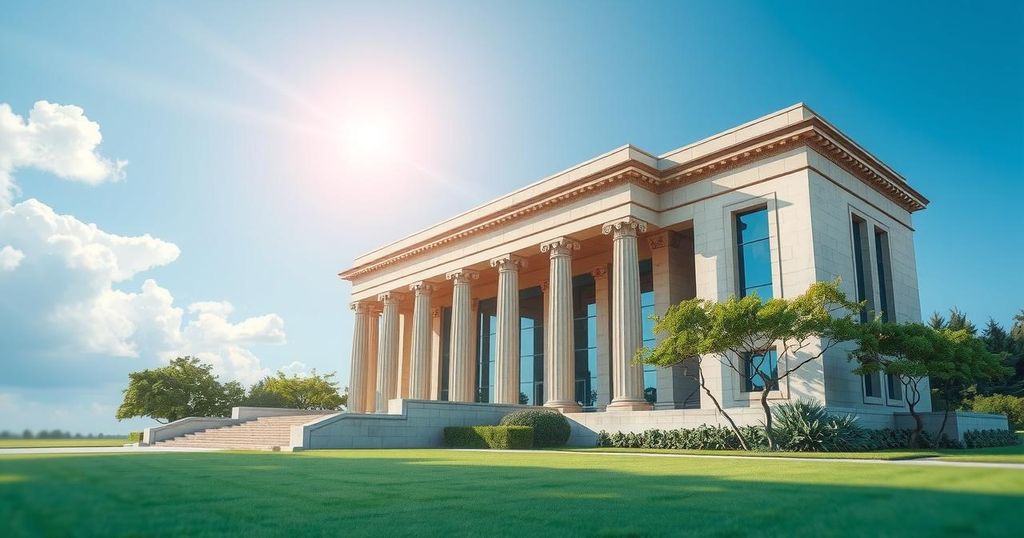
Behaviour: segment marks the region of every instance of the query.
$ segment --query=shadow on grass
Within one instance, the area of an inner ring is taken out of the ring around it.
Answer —
[[[293,455],[235,453],[111,455],[0,458],[0,536],[220,535],[491,536],[575,535],[600,536],[694,535],[711,536],[1011,536],[1019,530],[1015,519],[1024,500],[1024,473],[998,470],[944,469],[813,462],[633,458],[575,454],[525,454],[431,451],[329,451]],[[18,476],[18,481],[4,481],[3,476]]]

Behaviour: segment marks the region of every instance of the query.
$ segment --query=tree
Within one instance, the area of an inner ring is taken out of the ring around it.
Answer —
[[[338,410],[347,403],[347,394],[339,394],[337,382],[333,380],[335,373],[320,375],[314,370],[310,375],[300,377],[296,375],[289,376],[279,371],[275,376],[268,376],[254,384],[245,400],[246,405],[265,407],[278,407],[299,409]]]
[[[921,386],[926,378],[943,393],[952,392],[982,380],[997,378],[1006,373],[1001,364],[1001,357],[988,351],[983,341],[972,335],[970,324],[961,324],[958,330],[946,328],[937,329],[918,323],[891,323],[874,320],[861,326],[856,348],[849,356],[859,364],[854,371],[859,374],[872,374],[880,372],[893,376],[901,382],[909,411],[916,424],[910,440],[911,447],[922,447],[923,420],[917,407],[921,400]]]
[[[221,383],[213,374],[211,366],[203,364],[196,357],[180,357],[171,361],[170,365],[160,368],[143,370],[129,374],[129,385],[124,391],[124,399],[115,416],[120,420],[136,417],[151,417],[162,424],[193,416],[221,417],[230,415],[232,407],[238,405],[244,396],[244,390],[238,382]]]
[[[638,352],[638,359],[664,368],[685,362],[697,371],[686,373],[695,379],[730,425],[743,447],[749,448],[738,427],[706,385],[703,364],[703,356],[710,356],[760,389],[760,399],[769,447],[774,449],[776,445],[772,429],[772,417],[769,401],[771,391],[806,364],[819,359],[834,346],[857,337],[855,314],[863,308],[862,304],[850,301],[840,289],[838,281],[815,283],[802,295],[789,299],[771,299],[764,302],[756,295],[739,298],[733,297],[718,303],[702,299],[691,299],[670,307],[664,317],[655,317],[655,332],[667,336],[652,349],[643,349]],[[777,360],[775,365],[768,364],[769,349],[774,349]]]

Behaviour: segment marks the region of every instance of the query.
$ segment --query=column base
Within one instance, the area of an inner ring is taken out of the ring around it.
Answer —
[[[652,410],[652,405],[645,400],[614,400],[606,408],[606,412],[629,411],[647,411]]]
[[[575,402],[569,401],[549,401],[544,404],[544,407],[555,409],[563,413],[578,413],[582,412],[582,407]]]

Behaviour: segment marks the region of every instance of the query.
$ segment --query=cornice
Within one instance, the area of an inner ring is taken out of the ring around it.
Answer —
[[[556,191],[543,193],[424,240],[401,251],[339,273],[339,277],[350,280],[417,256],[426,252],[486,231],[503,224],[530,216],[625,183],[633,184],[656,193],[664,193],[770,156],[804,146],[809,147],[873,188],[909,212],[923,210],[929,201],[906,183],[904,179],[817,116],[752,139],[748,139],[710,154],[660,170],[632,159],[589,175],[562,186]]]

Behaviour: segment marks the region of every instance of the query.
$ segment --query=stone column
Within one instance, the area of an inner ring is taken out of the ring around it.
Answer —
[[[358,302],[352,302],[351,307],[354,312],[354,323],[352,337],[352,345],[350,366],[349,397],[347,407],[350,412],[364,413],[367,390],[367,380],[368,344],[367,340],[368,334],[366,304]]]
[[[546,400],[544,406],[556,408],[563,412],[580,412],[581,408],[576,401],[574,391],[575,363],[574,358],[574,343],[572,277],[572,250],[579,250],[579,243],[573,239],[562,237],[542,244],[541,251],[550,253],[550,293],[545,330],[545,353],[550,369],[545,372]]]
[[[375,403],[376,413],[387,413],[389,400],[397,397],[398,367],[400,335],[398,304],[402,296],[399,292],[384,292],[377,297],[383,302],[383,312],[380,330],[377,371],[377,387]]]
[[[683,300],[693,298],[695,293],[692,231],[674,232],[667,229],[647,237],[652,259],[655,314],[663,316],[671,306]],[[696,359],[685,359],[682,363],[667,367],[660,367],[656,369],[657,391],[657,400],[654,405],[655,409],[699,408],[700,395],[699,386],[691,375],[695,375],[696,367]],[[665,338],[665,334],[658,334],[657,338],[659,343]]]
[[[520,384],[520,322],[518,272],[521,267],[525,267],[525,259],[514,255],[506,255],[491,260],[491,266],[498,268],[497,315],[495,366],[496,370],[494,403],[505,404],[519,404]]]
[[[612,347],[613,399],[606,410],[649,410],[652,406],[644,399],[643,368],[640,364],[633,365],[632,361],[635,353],[642,345],[642,324],[637,234],[646,230],[646,223],[631,216],[605,224],[601,232],[613,235],[612,298]]]
[[[475,371],[474,342],[471,297],[471,281],[479,278],[479,272],[466,269],[446,273],[446,278],[453,282],[452,314],[450,340],[449,381],[449,401],[458,402],[475,402]]]
[[[428,283],[420,281],[411,285],[410,290],[414,292],[414,298],[410,358],[409,399],[429,399],[430,383],[431,349],[432,330],[431,301],[432,286]]]
[[[442,311],[440,307],[436,307],[431,309],[431,355],[430,378],[430,385],[429,400],[440,400],[440,392],[442,383],[441,378],[441,362],[442,332]]]
[[[366,388],[364,400],[364,407],[360,412],[370,413],[374,413],[376,409],[376,399],[378,374],[377,370],[378,360],[379,340],[380,318],[380,308],[378,304],[374,303],[367,306],[367,324],[368,328],[367,335],[367,347]]]

